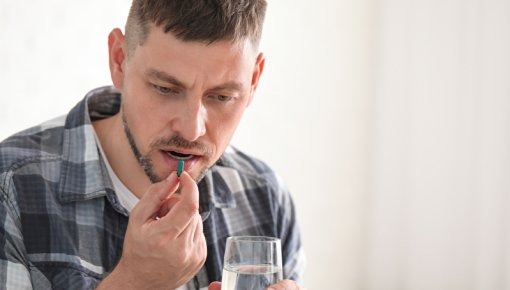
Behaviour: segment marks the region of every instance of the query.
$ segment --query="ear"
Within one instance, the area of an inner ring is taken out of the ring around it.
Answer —
[[[265,57],[263,53],[259,53],[256,60],[252,76],[250,98],[247,105],[248,106],[250,105],[253,99],[256,90],[262,73],[264,68],[265,62]]]
[[[109,64],[112,82],[117,89],[122,89],[123,78],[124,70],[124,63],[126,59],[125,37],[119,28],[114,28],[110,33],[108,38],[109,56]]]

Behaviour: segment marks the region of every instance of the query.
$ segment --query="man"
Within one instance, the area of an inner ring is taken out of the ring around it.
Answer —
[[[1,255],[0,287],[12,289],[219,289],[221,280],[225,239],[233,235],[258,235],[275,236],[282,239],[285,280],[271,287],[275,289],[298,289],[303,267],[303,256],[292,200],[275,175],[266,165],[228,145],[245,109],[252,100],[266,61],[258,49],[266,5],[265,1],[133,0],[124,35],[119,29],[113,29],[108,38],[111,76],[114,86],[94,89],[66,116],[27,130],[4,140],[0,146],[0,216],[4,222],[0,230]],[[184,160],[184,172],[178,177],[176,173],[179,160]]]

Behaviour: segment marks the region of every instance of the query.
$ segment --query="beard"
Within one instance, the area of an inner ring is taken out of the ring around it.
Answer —
[[[142,154],[137,145],[133,135],[129,127],[124,110],[122,110],[122,120],[125,134],[128,140],[131,149],[137,161],[144,171],[146,175],[153,184],[161,181],[165,178],[160,176],[155,171],[152,159],[150,158],[151,153],[159,151],[162,146],[173,146],[177,148],[188,149],[194,149],[202,153],[202,158],[210,159],[212,155],[212,149],[201,142],[196,141],[190,142],[178,135],[174,135],[168,138],[161,138],[157,139],[150,144],[148,154]],[[198,176],[194,178],[196,183],[197,183],[204,178],[211,165],[200,169]]]

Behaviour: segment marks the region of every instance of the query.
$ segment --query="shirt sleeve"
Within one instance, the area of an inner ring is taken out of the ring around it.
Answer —
[[[303,283],[303,276],[306,264],[304,251],[302,245],[300,232],[296,216],[295,206],[289,191],[285,185],[281,181],[278,177],[276,177],[277,181],[279,194],[278,193],[279,201],[278,228],[282,244],[283,272],[284,279],[288,279],[296,281],[299,285]]]
[[[4,191],[0,187],[0,221],[2,221],[0,229],[0,245],[2,249],[0,252],[0,289],[18,289],[23,290],[32,288],[30,273],[28,269],[23,240],[20,228],[19,219],[15,218],[16,215],[13,212],[13,207]]]

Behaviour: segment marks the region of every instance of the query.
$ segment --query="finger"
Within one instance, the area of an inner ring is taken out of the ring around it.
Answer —
[[[180,200],[180,196],[177,194],[173,195],[172,195],[165,200],[159,210],[157,216],[158,217],[160,218],[166,215],[175,204]]]
[[[194,241],[194,239],[195,233],[199,225],[198,222],[197,215],[193,216],[192,220],[188,226],[185,230],[181,235],[182,235],[185,237],[189,244],[195,244]]]
[[[186,235],[186,240],[187,238],[188,243],[192,244],[196,246],[202,246],[202,243],[205,239],[203,233],[203,228],[202,221],[200,215],[196,214],[193,218],[193,220],[188,227],[183,233],[182,235]]]
[[[267,290],[303,290],[295,281],[289,280],[286,279],[281,281],[276,284],[272,285],[267,288]]]
[[[170,195],[176,191],[179,185],[179,180],[175,172],[172,172],[167,179],[157,183],[153,184],[149,187],[133,210],[131,214],[132,219],[136,221],[140,221],[144,222],[148,220],[154,219],[164,200],[166,200]]]
[[[166,231],[174,237],[180,236],[190,223],[194,215],[198,215],[198,188],[195,182],[187,172],[183,172],[180,177],[181,192],[179,201],[175,203],[175,204],[166,215],[159,220],[160,224],[161,230]]]
[[[221,290],[221,283],[216,281],[214,282],[212,282],[209,286],[208,290]]]
[[[195,237],[196,241],[197,239],[196,244],[200,245],[199,246],[199,250],[201,254],[202,252],[202,256],[203,258],[200,267],[202,267],[205,263],[207,256],[208,251],[205,237],[203,233],[202,224],[201,217],[199,221],[200,227],[199,233],[196,233]]]
[[[196,227],[194,232],[193,235],[193,241],[195,244],[198,243],[202,242],[202,239],[204,239],[203,230],[203,223],[200,215],[198,215],[197,227]]]
[[[197,213],[193,218],[192,222],[188,226],[181,236],[179,238],[186,242],[187,247],[194,249],[192,251],[194,258],[190,260],[189,264],[193,271],[198,271],[203,265],[207,256],[207,249],[205,245],[205,239],[202,234],[202,240],[200,240],[200,236],[198,233],[196,236],[196,243],[195,241],[195,237],[193,236],[199,227],[202,222],[200,217]]]
[[[199,196],[198,193],[198,187],[194,179],[187,172],[183,172],[180,177],[180,184],[181,188],[180,192],[182,197],[187,199],[194,204],[196,204],[198,209]]]
[[[189,245],[192,245],[194,241],[193,237],[197,226],[198,226],[197,221],[196,215],[194,215],[190,218],[189,222],[181,232],[174,237],[176,237],[181,239]]]

